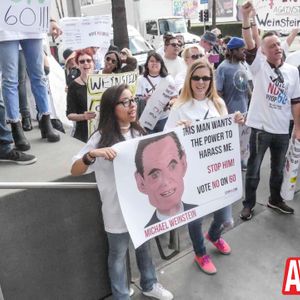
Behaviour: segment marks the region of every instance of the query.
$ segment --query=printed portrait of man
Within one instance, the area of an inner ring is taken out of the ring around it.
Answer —
[[[149,226],[198,206],[182,202],[182,197],[184,190],[184,178],[187,168],[186,154],[175,132],[171,132],[166,134],[139,141],[135,157],[136,168],[135,177],[138,189],[142,193],[148,196],[150,204],[156,208],[152,217],[145,227]]]

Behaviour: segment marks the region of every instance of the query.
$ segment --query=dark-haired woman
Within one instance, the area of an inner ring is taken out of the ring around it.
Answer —
[[[163,80],[167,80],[175,86],[173,78],[169,75],[166,67],[161,55],[153,51],[149,53],[148,57],[145,64],[145,70],[143,75],[139,78],[137,86],[137,90],[136,95],[147,102],[149,98],[155,90]],[[174,92],[170,101],[170,103],[159,116],[159,120],[153,130],[147,130],[151,133],[158,132],[162,131],[167,120],[169,113],[169,109],[170,105],[174,100],[178,96],[176,91],[174,88]]]
[[[144,131],[136,121],[136,103],[127,85],[121,85],[109,88],[103,93],[100,106],[100,114],[101,116],[98,129],[91,137],[88,142],[74,158],[71,171],[72,175],[81,175],[87,172],[95,172],[96,179],[102,202],[102,210],[105,228],[108,237],[109,249],[108,265],[112,291],[114,300],[130,300],[129,292],[127,283],[125,261],[129,243],[129,234],[124,220],[122,214],[118,199],[112,161],[118,153],[111,147],[116,143],[143,135]],[[141,285],[144,295],[160,299],[173,299],[173,295],[158,283],[154,267],[151,256],[149,243],[147,242],[136,249],[136,256],[137,262],[141,275]]]
[[[76,50],[75,61],[79,68],[80,72],[80,76],[76,78],[73,82],[71,82],[68,88],[67,99],[67,118],[75,123],[75,131],[73,137],[85,142],[88,140],[88,120],[94,119],[96,117],[96,113],[87,111],[87,81],[88,75],[94,72],[94,67],[93,54],[90,49]]]
[[[104,67],[99,73],[105,74],[120,73],[121,71],[122,61],[120,55],[117,51],[111,50],[110,50],[105,54],[104,61]]]

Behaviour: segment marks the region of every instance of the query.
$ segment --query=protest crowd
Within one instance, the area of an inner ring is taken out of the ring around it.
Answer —
[[[195,122],[232,115],[238,125],[252,128],[247,145],[250,153],[241,156],[241,169],[245,174],[245,194],[240,218],[245,221],[253,217],[256,201],[256,192],[260,179],[260,169],[265,153],[269,148],[271,159],[268,207],[287,215],[295,213],[280,194],[286,155],[291,139],[300,140],[300,49],[289,57],[288,50],[299,30],[295,28],[282,44],[276,31],[260,32],[254,18],[256,12],[251,2],[246,2],[243,6],[242,37],[230,36],[222,37],[220,30],[206,31],[201,37],[199,44],[184,44],[182,37],[171,33],[165,34],[162,48],[149,52],[143,71],[137,78],[134,92],[128,83],[117,84],[107,88],[102,94],[99,111],[91,110],[88,97],[88,81],[90,75],[117,76],[130,72],[137,72],[137,61],[128,48],[120,49],[112,44],[101,58],[99,46],[82,49],[65,49],[64,54],[65,91],[66,95],[66,116],[74,125],[71,136],[85,143],[82,148],[73,158],[71,172],[74,176],[94,172],[102,203],[102,211],[109,244],[108,266],[114,300],[130,299],[125,263],[130,237],[119,202],[113,166],[113,160],[119,155],[113,146],[117,143],[148,135],[150,140],[153,133],[166,133],[142,146],[141,157],[136,156],[137,171],[135,175],[139,191],[147,195],[151,204],[156,210],[147,227],[195,207],[181,202],[169,213],[172,208],[153,205],[158,197],[149,185],[160,179],[161,173],[180,168],[181,175],[177,178],[172,175],[177,188],[184,189],[183,182],[187,166],[184,150],[179,147],[180,142],[173,136],[166,134],[173,128],[179,127],[188,128]],[[66,131],[59,119],[51,117],[50,96],[46,75],[50,72],[40,33],[18,32],[0,30],[0,72],[2,77],[0,103],[0,163],[34,164],[38,159],[28,152],[31,147],[25,133],[33,129],[32,119],[36,118],[42,138],[51,143],[60,142],[60,135]],[[202,233],[202,217],[188,223],[188,230],[195,254],[195,262],[205,274],[215,274],[218,270],[207,253],[204,240],[211,242],[221,254],[228,255],[232,250],[230,246],[221,236],[223,230],[233,227],[232,209],[230,205],[214,211],[208,232]],[[158,299],[173,299],[174,295],[158,282],[148,240],[136,249],[136,259],[140,274],[140,285],[144,295]],[[36,116],[31,116],[28,107],[24,82],[27,72],[36,106]],[[155,106],[154,100],[163,93],[165,101],[156,112],[154,124],[144,114]],[[50,34],[56,37],[62,33],[57,21],[50,19]],[[146,153],[152,153],[160,167],[154,168],[146,159]],[[94,133],[90,131],[90,122],[97,120]],[[157,157],[171,161],[166,167]],[[172,153],[176,159],[170,159]]]

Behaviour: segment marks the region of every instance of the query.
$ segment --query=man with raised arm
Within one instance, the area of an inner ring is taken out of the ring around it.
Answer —
[[[250,17],[253,13],[254,8],[251,2],[246,2],[242,8],[243,18],[242,33],[248,50],[246,59],[250,67],[253,77],[253,81],[254,87],[246,123],[251,128],[250,145],[250,156],[248,162],[246,175],[245,198],[240,216],[244,220],[248,220],[252,218],[252,214],[256,203],[256,192],[260,179],[260,168],[265,152],[269,147],[271,158],[271,171],[269,184],[270,190],[270,195],[267,206],[286,214],[291,214],[295,211],[285,203],[280,194],[280,191],[283,178],[283,169],[285,161],[285,156],[289,142],[289,121],[292,112],[295,121],[294,134],[294,138],[300,139],[300,85],[297,67],[296,68],[283,62],[283,50],[278,37],[275,32],[268,32],[264,34],[261,41],[261,45],[258,49],[252,35]]]

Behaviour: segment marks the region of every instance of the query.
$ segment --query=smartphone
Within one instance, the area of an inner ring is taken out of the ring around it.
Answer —
[[[208,58],[209,62],[212,63],[218,63],[220,60],[219,54],[211,54]]]

